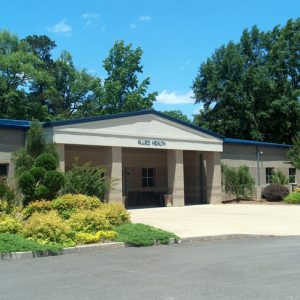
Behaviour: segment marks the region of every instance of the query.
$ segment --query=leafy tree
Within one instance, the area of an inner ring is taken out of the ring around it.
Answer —
[[[191,123],[191,120],[186,116],[188,115],[183,114],[181,110],[173,110],[169,111],[163,111],[163,113],[172,117],[180,120],[186,122]]]
[[[27,51],[27,44],[21,41],[15,36],[6,31],[1,31],[0,34],[0,117],[5,118],[28,119],[38,119],[45,118],[47,112],[45,107],[41,106],[39,102],[36,99],[27,97],[27,91],[33,81],[40,82],[49,79],[47,73],[43,70],[39,68],[43,63],[37,56]]]
[[[287,185],[289,182],[288,178],[284,175],[284,173],[279,170],[274,172],[273,171],[272,178],[271,182],[275,184],[283,185]]]
[[[300,91],[300,78],[299,74],[300,62],[299,58],[300,28],[300,19],[288,21],[286,25],[282,27],[276,26],[271,32],[262,32],[255,25],[250,31],[244,30],[238,43],[231,42],[218,48],[211,57],[199,67],[199,71],[193,83],[193,89],[197,103],[203,103],[203,108],[195,119],[195,123],[229,137],[262,140],[284,143],[290,143],[292,138],[300,129],[300,105],[299,101]]]
[[[292,165],[299,170],[300,170],[300,138],[298,137],[294,139],[294,143],[292,148],[288,151],[288,157]]]
[[[147,89],[150,83],[150,78],[145,78],[140,84],[137,76],[143,72],[143,68],[141,64],[141,59],[143,51],[140,47],[133,49],[131,44],[127,45],[122,41],[117,41],[110,51],[108,56],[103,63],[104,68],[107,73],[107,76],[104,82],[104,97],[103,95],[104,112],[108,114],[114,113],[127,112],[151,108],[157,94],[156,92],[147,94]]]
[[[225,191],[226,193],[230,193],[235,195],[236,199],[247,199],[251,197],[252,196],[255,182],[254,178],[250,175],[249,169],[246,165],[242,165],[237,168],[231,167],[226,165],[222,165],[222,171],[224,180],[223,185],[224,183]]]

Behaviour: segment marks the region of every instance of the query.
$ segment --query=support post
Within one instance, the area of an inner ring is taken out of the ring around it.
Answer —
[[[63,172],[65,172],[65,145],[63,144],[57,144],[56,147],[57,145],[57,149],[59,160],[59,169]]]
[[[185,202],[184,201],[184,174],[183,155],[183,151],[181,150],[168,150],[167,153],[168,176],[168,183],[169,193],[173,195],[173,206],[184,206]]]

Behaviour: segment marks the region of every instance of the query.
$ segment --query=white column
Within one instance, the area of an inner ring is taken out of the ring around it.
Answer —
[[[221,175],[220,152],[203,152],[203,156],[205,168],[206,182],[206,191],[207,203],[213,204],[222,203],[222,196]]]
[[[65,145],[63,144],[58,144],[56,145],[59,159],[59,169],[63,172],[65,172]]]
[[[105,162],[106,164],[108,176],[111,178],[112,182],[112,186],[109,192],[108,197],[108,201],[111,202],[118,202],[123,203],[122,180],[122,147],[108,147],[107,151],[105,156],[106,156]]]
[[[167,153],[168,176],[168,183],[169,193],[173,195],[173,206],[184,206],[184,176],[183,155],[183,151],[181,150],[168,150]]]

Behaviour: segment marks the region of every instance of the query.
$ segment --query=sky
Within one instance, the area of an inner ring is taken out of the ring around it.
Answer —
[[[40,35],[45,34],[55,41],[58,46],[54,53],[55,58],[64,50],[71,52],[75,65],[79,68],[86,68],[90,73],[105,77],[105,72],[102,66],[103,59],[107,57],[109,50],[117,40],[123,40],[127,43],[132,43],[133,47],[141,47],[144,51],[142,60],[143,72],[141,79],[150,77],[151,81],[149,92],[155,91],[159,93],[153,108],[163,111],[179,109],[190,117],[199,111],[200,105],[194,104],[193,95],[191,87],[196,76],[200,65],[210,57],[216,49],[232,40],[238,41],[243,29],[256,25],[262,30],[271,30],[274,26],[279,24],[284,25],[288,19],[300,17],[300,0],[214,0],[208,1],[182,0],[125,0],[121,1],[113,0],[67,0],[63,1],[51,0],[2,0],[0,12],[0,30],[6,29],[22,38],[34,34]]]

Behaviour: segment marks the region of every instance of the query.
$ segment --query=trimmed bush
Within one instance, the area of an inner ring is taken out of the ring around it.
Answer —
[[[101,167],[91,167],[90,164],[86,164],[82,166],[75,165],[72,170],[66,173],[66,182],[63,191],[63,193],[79,194],[83,194],[91,196],[95,196],[102,200],[103,200],[105,196],[108,192],[111,186],[111,182],[109,178],[104,175],[105,169]]]
[[[45,168],[41,167],[33,167],[30,171],[30,173],[34,178],[36,182],[37,182],[44,179],[44,177],[47,171]]]
[[[100,241],[103,242],[107,240],[114,240],[112,239],[116,238],[117,234],[115,231],[110,231],[99,231],[95,234],[80,232],[75,235],[75,238],[76,244],[87,244],[96,243]]]
[[[109,203],[107,204],[103,204],[101,208],[105,215],[105,217],[111,225],[116,226],[126,223],[130,222],[130,216],[129,212],[125,209],[124,205],[119,203]]]
[[[60,254],[62,251],[62,246],[60,245],[43,245],[33,241],[26,239],[23,238],[23,237],[16,234],[0,233],[0,253],[20,252],[25,251],[46,252],[47,252],[53,255]]]
[[[52,208],[57,210],[58,212],[63,218],[68,219],[70,216],[72,212],[74,212],[79,209],[88,210],[96,209],[101,207],[102,203],[101,202],[97,197],[84,195],[80,194],[72,195],[74,194],[67,194],[57,198],[52,201]]]
[[[127,223],[116,227],[117,236],[114,241],[118,241],[126,243],[126,244],[138,247],[141,246],[148,246],[153,245],[158,242],[162,244],[169,244],[170,238],[174,238],[175,240],[179,240],[179,237],[172,233],[144,224],[133,224]]]
[[[300,204],[300,192],[296,191],[296,192],[291,193],[288,195],[284,197],[284,201],[287,203],[294,204]]]
[[[23,172],[22,175],[20,175],[18,182],[19,187],[22,193],[25,197],[25,204],[29,202],[33,197],[35,188],[35,178],[29,173],[31,172],[25,171],[27,172]]]
[[[56,170],[57,166],[57,161],[55,157],[51,154],[47,153],[42,153],[36,158],[35,163],[35,167],[41,167],[47,170],[47,171]]]
[[[109,230],[113,228],[109,223],[107,219],[106,218],[105,213],[100,209],[96,209],[98,210],[80,210],[76,212],[73,213],[68,221],[68,223],[73,231],[75,232],[96,233],[97,231],[104,230]]]
[[[50,196],[50,190],[45,186],[41,184],[39,185],[35,188],[34,193],[33,199],[48,199],[52,198]]]
[[[52,205],[51,201],[39,200],[41,201],[36,201],[29,203],[29,205],[23,210],[23,214],[26,219],[28,218],[35,213],[41,213],[50,212],[48,211],[52,210]]]
[[[16,233],[21,229],[22,225],[21,220],[11,215],[0,214],[0,233]]]
[[[65,180],[64,176],[61,172],[54,170],[53,170],[46,172],[46,173],[44,177],[44,185],[48,188],[49,192],[48,198],[52,199],[62,187],[64,184]]]
[[[52,244],[50,243],[60,244],[66,246],[72,246],[75,244],[72,239],[72,234],[69,225],[59,216],[57,212],[53,211],[50,211],[46,213],[35,213],[25,222],[21,231],[20,232],[23,236],[30,239],[42,244]]]
[[[262,193],[262,197],[267,200],[270,201],[282,201],[284,197],[288,195],[289,193],[289,191],[287,187],[277,184],[270,184],[263,189]]]
[[[34,163],[34,158],[27,153],[25,149],[21,149],[13,153],[12,158],[13,163],[14,163],[16,175],[17,177],[18,178],[22,173],[31,169]]]

